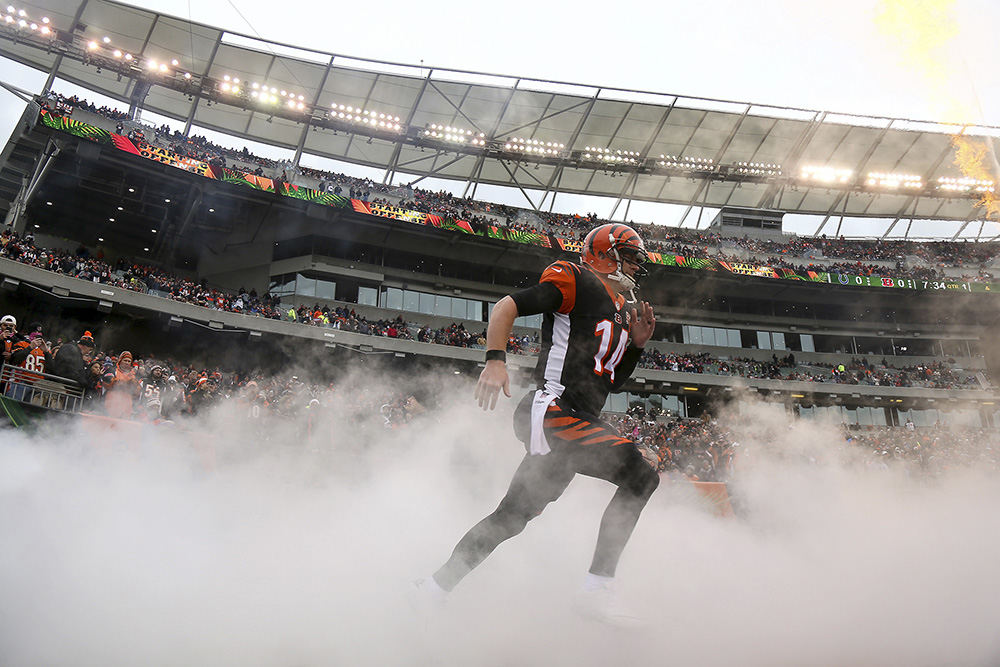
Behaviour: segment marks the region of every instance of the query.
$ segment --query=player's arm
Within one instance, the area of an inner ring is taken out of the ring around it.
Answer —
[[[549,282],[540,282],[539,284],[501,299],[494,307],[491,313],[487,330],[487,344],[486,365],[481,374],[475,390],[475,396],[479,406],[484,409],[495,409],[501,388],[508,398],[511,396],[505,358],[507,342],[512,332],[515,319],[520,315],[531,315],[554,310],[563,303],[563,296],[559,288]]]
[[[509,378],[505,363],[506,344],[512,330],[514,321],[518,315],[517,305],[509,295],[496,303],[490,314],[486,337],[487,345],[486,361],[475,390],[475,398],[482,409],[495,409],[501,388],[508,399],[510,395]]]

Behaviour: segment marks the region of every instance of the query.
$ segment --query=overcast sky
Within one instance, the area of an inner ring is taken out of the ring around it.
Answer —
[[[1000,125],[1000,73],[995,65],[993,32],[1000,23],[1000,3],[993,0],[843,0],[839,2],[717,0],[712,3],[625,1],[599,4],[511,1],[500,3],[381,2],[354,6],[294,0],[281,2],[148,0],[129,3],[250,35],[353,56],[676,94],[894,117]],[[0,78],[36,91],[45,78],[0,59]],[[22,108],[17,98],[2,92],[0,131],[6,136]],[[798,231],[812,231],[816,224],[804,223]],[[935,228],[955,230],[946,223],[934,223]]]

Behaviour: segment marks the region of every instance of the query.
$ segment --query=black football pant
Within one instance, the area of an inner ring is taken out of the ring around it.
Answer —
[[[621,437],[609,426],[599,421],[572,416],[553,403],[546,415],[545,430],[551,452],[545,455],[526,455],[516,471],[506,494],[492,513],[477,524],[459,541],[450,558],[433,576],[444,590],[451,590],[502,542],[520,533],[529,521],[540,514],[547,504],[559,498],[575,475],[580,474],[610,481],[619,487],[603,514],[590,573],[603,576],[614,576],[619,559],[642,510],[659,483],[659,475],[642,456],[631,441]]]

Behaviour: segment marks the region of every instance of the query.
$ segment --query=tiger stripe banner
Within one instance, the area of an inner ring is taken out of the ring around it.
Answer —
[[[576,254],[583,249],[579,241],[539,232],[502,228],[495,225],[482,225],[478,232],[468,221],[382,204],[370,203],[215,165],[137,140],[93,126],[43,108],[40,112],[39,121],[47,127],[150,160],[218,181],[335,208],[350,209],[367,215],[455,232],[545,248]],[[922,280],[901,276],[860,275],[820,272],[811,269],[800,271],[750,262],[727,262],[714,259],[648,252],[650,262],[663,266],[728,273],[736,276],[767,279],[794,280],[850,287],[884,288],[918,290],[933,290],[976,293],[1000,291],[1000,283]]]
[[[485,235],[490,238],[543,247],[552,248],[552,242],[549,235],[536,232],[502,228],[495,225],[489,225],[485,227]]]

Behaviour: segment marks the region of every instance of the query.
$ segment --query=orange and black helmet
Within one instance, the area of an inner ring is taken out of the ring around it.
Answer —
[[[595,227],[585,238],[581,252],[581,260],[596,271],[614,280],[621,281],[628,276],[622,272],[622,261],[626,258],[639,266],[630,282],[637,283],[638,279],[646,275],[646,271],[641,265],[648,260],[648,256],[642,239],[636,231],[628,225],[617,223],[610,223]]]

